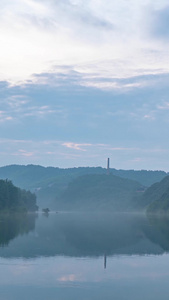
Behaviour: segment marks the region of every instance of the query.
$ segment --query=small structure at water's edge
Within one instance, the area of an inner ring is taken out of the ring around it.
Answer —
[[[48,214],[50,212],[49,208],[45,208],[43,210],[42,208],[42,212],[45,214]]]

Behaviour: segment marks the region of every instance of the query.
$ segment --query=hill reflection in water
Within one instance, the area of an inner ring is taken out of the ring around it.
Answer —
[[[31,231],[34,231],[35,227],[36,214],[20,214],[14,213],[16,214],[1,214],[0,217],[0,245],[1,247],[6,246],[8,246],[10,241],[16,238],[17,236],[27,234]]]
[[[135,214],[89,213],[60,213],[56,214],[49,214],[48,218],[43,215],[23,215],[1,216],[0,219],[0,257],[15,257],[32,258],[42,256],[54,256],[93,257],[104,256],[106,265],[106,257],[114,255],[131,255],[136,254],[140,255],[153,254],[161,254],[169,250],[169,218],[165,217],[155,216],[148,217],[140,214]]]

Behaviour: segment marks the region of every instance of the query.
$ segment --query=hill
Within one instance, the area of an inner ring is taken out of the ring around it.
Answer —
[[[164,212],[169,211],[169,176],[166,176],[166,177],[159,182],[158,182],[154,184],[145,191],[142,196],[137,203],[139,209],[140,208],[146,208],[149,213]]]
[[[11,181],[5,180],[0,180],[0,212],[3,211],[25,211],[35,211],[39,208],[36,205],[36,197],[34,193],[33,195],[30,191],[22,190],[13,185]]]
[[[161,181],[166,175],[167,177],[167,173],[163,171],[159,171],[143,170],[121,170],[111,169],[111,174],[124,178],[126,178],[137,181],[138,182],[143,185],[148,187],[155,183]]]
[[[12,165],[8,166],[0,167],[0,178],[12,180],[15,185],[23,189],[27,189],[32,191],[36,193],[38,205],[41,207],[48,206],[52,209],[57,209],[57,203],[56,199],[59,199],[63,194],[69,185],[72,181],[80,176],[93,174],[98,175],[102,175],[106,174],[106,169],[99,167],[84,167],[63,169],[52,167],[45,167],[34,165]],[[144,186],[149,186],[154,183],[159,181],[165,177],[167,173],[160,171],[150,171],[142,170],[138,171],[130,170],[117,170],[112,168],[110,171],[111,174],[125,178],[137,181]]]
[[[140,183],[131,180],[118,177],[111,174],[109,176],[105,175],[88,175],[80,176],[70,183],[68,187],[63,194],[60,201],[57,201],[58,209],[73,210],[83,210],[92,211],[98,210],[105,211],[103,210],[120,211],[132,210],[134,200],[144,188]]]

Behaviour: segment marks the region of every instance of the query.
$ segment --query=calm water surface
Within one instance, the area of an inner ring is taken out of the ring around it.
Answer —
[[[113,299],[117,300],[130,299],[139,300],[146,299],[150,300],[163,299],[168,299],[169,295],[169,219],[162,217],[147,217],[142,215],[126,214],[112,214],[106,213],[102,214],[64,213],[46,215],[28,215],[0,216],[0,300],[30,299],[44,300],[48,299],[69,300],[82,299],[86,300]]]

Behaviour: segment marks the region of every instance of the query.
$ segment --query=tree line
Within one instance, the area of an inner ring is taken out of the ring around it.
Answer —
[[[13,185],[12,181],[8,180],[9,179],[3,180],[1,178],[0,183],[0,211],[6,211],[4,210],[11,211],[36,211],[38,210],[38,206],[36,204],[36,196],[35,194],[25,190],[19,188]]]

